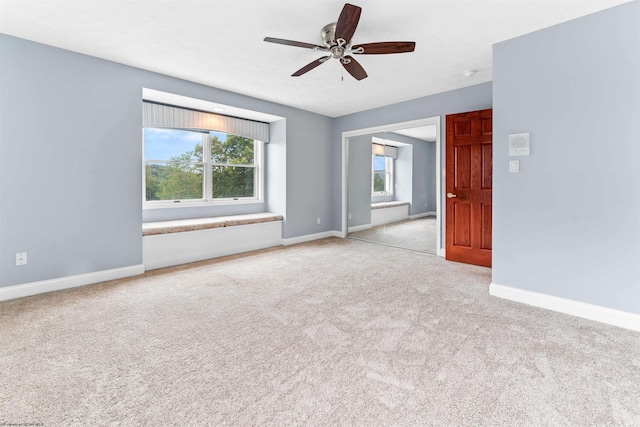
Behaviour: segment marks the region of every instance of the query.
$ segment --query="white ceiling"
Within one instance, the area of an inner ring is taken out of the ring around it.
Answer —
[[[262,42],[265,35],[321,45],[320,28],[336,20],[345,2],[337,0],[151,0],[141,1],[119,0],[0,0],[0,32],[263,99],[335,117],[492,80],[492,44],[623,3],[630,0],[351,0],[363,9],[359,25],[353,39],[354,43],[407,40],[416,42],[416,52],[393,55],[361,55],[356,57],[370,77],[358,82],[344,71],[337,60],[332,60],[300,77],[289,77],[294,71],[324,55],[313,50]],[[463,72],[469,69],[479,70],[473,77],[464,77]]]

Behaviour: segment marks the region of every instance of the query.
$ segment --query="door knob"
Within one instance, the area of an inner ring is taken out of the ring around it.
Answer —
[[[458,197],[454,194],[450,192],[446,194],[447,198],[455,198]]]

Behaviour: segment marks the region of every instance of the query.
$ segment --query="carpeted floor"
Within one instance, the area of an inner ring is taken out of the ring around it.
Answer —
[[[417,219],[382,225],[349,234],[350,238],[368,241],[401,248],[435,254],[437,250],[436,235],[436,217],[426,217]]]
[[[0,303],[0,423],[41,423],[45,426],[143,425],[148,426],[284,425],[583,426],[640,425],[640,333],[634,332],[489,297],[490,269],[448,262],[436,256],[353,240],[334,238],[150,272],[141,276]]]

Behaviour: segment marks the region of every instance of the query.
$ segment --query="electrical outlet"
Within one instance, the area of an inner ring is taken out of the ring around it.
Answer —
[[[352,218],[352,214],[348,214],[348,219],[351,220]]]
[[[27,253],[25,252],[21,252],[23,253],[16,253],[16,266],[25,265],[27,264]]]
[[[318,225],[321,224],[321,218],[317,218],[317,223]]]

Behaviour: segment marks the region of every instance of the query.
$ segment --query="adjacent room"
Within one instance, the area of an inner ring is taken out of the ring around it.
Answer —
[[[348,226],[349,237],[391,246],[435,254],[437,250],[436,171],[437,118],[433,118],[434,124],[414,128],[394,130],[381,133],[360,135],[349,138],[348,169]]]
[[[640,0],[387,1],[257,1],[0,0],[0,425],[438,425],[535,426],[640,425],[640,83]]]

